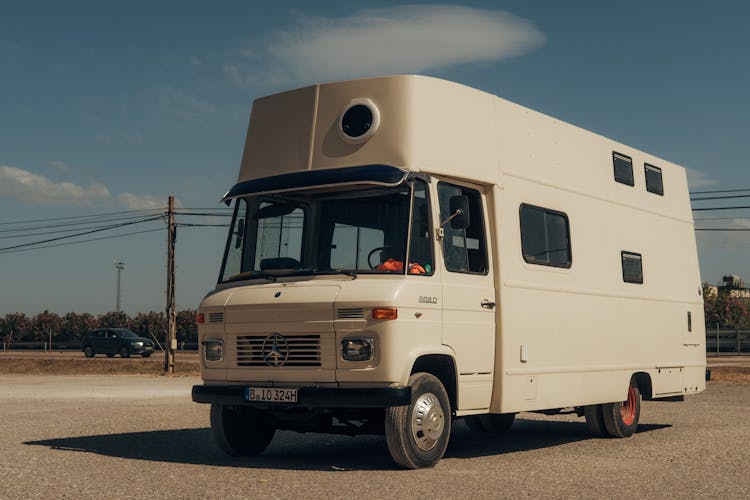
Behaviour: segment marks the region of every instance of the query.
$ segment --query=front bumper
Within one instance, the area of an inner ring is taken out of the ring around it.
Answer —
[[[263,407],[275,406],[315,408],[381,408],[411,404],[411,387],[344,388],[328,387],[299,387],[298,392],[298,403],[282,403],[250,402],[245,399],[245,385],[195,385],[192,390],[192,398],[195,403],[217,403],[229,405],[243,405]]]

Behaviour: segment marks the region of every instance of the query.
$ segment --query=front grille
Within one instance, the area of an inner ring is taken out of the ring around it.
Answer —
[[[259,336],[237,336],[237,366],[246,367],[256,366],[261,367],[317,367],[321,366],[321,356],[320,335],[289,335],[285,336],[277,335],[275,340],[276,354],[272,352],[274,348],[274,335],[263,335]]]
[[[359,319],[364,317],[364,310],[361,308],[342,308],[337,310],[337,319]]]
[[[224,321],[224,313],[222,312],[211,312],[209,313],[208,314],[208,323],[223,323]]]

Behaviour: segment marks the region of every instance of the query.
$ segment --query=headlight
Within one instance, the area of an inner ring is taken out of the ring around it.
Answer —
[[[143,346],[143,342],[141,341],[137,341],[135,342],[131,342],[131,345],[135,347],[141,347]]]
[[[349,361],[368,361],[372,359],[374,354],[374,339],[371,337],[347,337],[342,340],[342,349],[343,359]]]
[[[218,339],[212,339],[210,340],[206,340],[202,342],[203,349],[204,353],[204,357],[206,361],[223,361],[223,341]]]

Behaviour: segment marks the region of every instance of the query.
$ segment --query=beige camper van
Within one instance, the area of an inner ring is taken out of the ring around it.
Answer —
[[[211,404],[211,426],[218,445],[230,455],[258,454],[268,446],[276,430],[385,435],[392,458],[406,468],[432,467],[444,455],[453,423],[461,418],[475,432],[505,432],[517,412],[575,410],[596,436],[628,437],[637,429],[641,400],[678,400],[705,388],[705,338],[701,284],[685,170],[677,165],[481,91],[442,80],[418,76],[395,76],[316,85],[262,98],[254,101],[238,181],[223,198],[235,207],[218,282],[201,303],[198,317],[203,384],[193,387],[193,401]]]

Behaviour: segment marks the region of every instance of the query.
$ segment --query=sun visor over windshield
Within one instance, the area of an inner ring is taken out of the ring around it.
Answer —
[[[362,166],[331,169],[302,171],[250,180],[238,183],[231,188],[224,196],[221,201],[227,203],[234,198],[242,196],[291,190],[306,189],[331,186],[364,184],[390,186],[394,186],[403,182],[408,174],[405,170],[385,165],[367,165]]]

